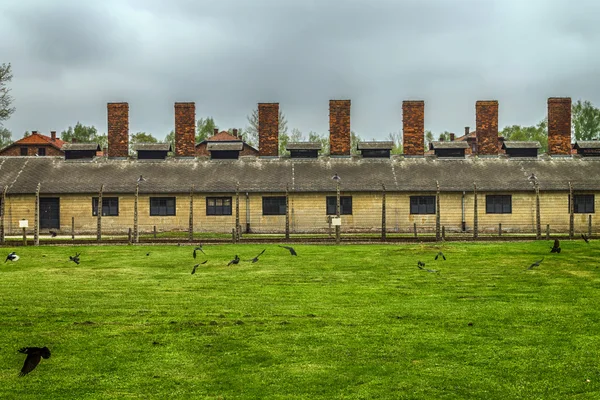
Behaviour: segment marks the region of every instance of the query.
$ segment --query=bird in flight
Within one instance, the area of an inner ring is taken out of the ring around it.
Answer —
[[[201,263],[194,265],[193,269],[191,273],[192,275],[195,274],[197,268],[201,265],[207,263],[208,260],[206,260]]]
[[[56,231],[52,230],[50,230],[49,233],[51,236],[52,237],[56,237],[58,233]]]
[[[138,184],[140,182],[145,182],[146,180],[141,174],[140,176],[137,180]]]
[[[289,246],[284,246],[280,245],[277,247],[281,247],[288,250],[289,251],[291,255],[296,256],[297,256],[297,254],[295,250],[293,250],[295,249]]]
[[[589,237],[586,235],[582,233],[581,236],[584,241],[589,244]]]
[[[339,182],[341,179],[341,178],[336,172],[335,175],[331,178],[334,180]]]
[[[534,268],[535,267],[539,266],[541,262],[542,262],[545,257],[542,258],[542,259],[535,262],[530,265],[527,269],[528,270],[530,270]]]
[[[436,256],[435,255],[435,260],[437,260],[440,255],[443,259],[444,260],[446,260],[446,258],[444,254],[443,254],[440,250]]]
[[[18,350],[18,352],[23,354],[27,354],[24,364],[19,375],[20,376],[24,376],[33,371],[40,362],[41,358],[48,359],[51,355],[50,350],[46,347],[38,348],[40,347],[25,347]]]
[[[15,253],[17,252],[12,252],[8,254],[6,259],[5,262],[6,263],[8,261],[14,262],[18,260],[19,258],[19,256]]]
[[[227,266],[230,266],[232,264],[238,264],[240,260],[241,259],[237,256],[239,255],[235,255],[235,258],[228,263]]]
[[[204,254],[205,254],[202,248],[202,245],[200,244],[194,248],[193,253],[193,258],[195,259],[197,255],[197,251],[199,251],[203,253]]]
[[[76,255],[74,256],[69,256],[70,261],[72,261],[76,263],[78,266],[80,263],[80,253],[76,253]]]
[[[558,239],[555,239],[554,244],[551,250],[551,253],[559,253],[561,252],[560,243]]]
[[[246,260],[248,261],[252,261],[250,262],[254,263],[258,261],[258,257],[262,255],[265,251],[267,249],[263,249],[265,250],[262,250],[262,252],[260,252],[257,256],[250,260]]]
[[[425,267],[425,263],[424,263],[420,261],[418,261],[418,265],[417,263],[418,268],[422,270],[425,269],[422,267]]]

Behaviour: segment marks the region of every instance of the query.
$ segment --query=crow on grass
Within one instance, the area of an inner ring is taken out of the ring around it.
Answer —
[[[239,264],[240,259],[238,255],[235,255],[235,258],[228,263],[227,266],[229,266],[233,264]]]
[[[534,267],[538,267],[542,261],[543,261],[545,257],[543,257],[543,258],[537,261],[536,261],[530,265],[527,269],[528,270],[530,270],[534,268]]]
[[[191,273],[192,275],[195,274],[197,268],[201,265],[207,263],[208,260],[205,260],[204,262],[194,265],[193,269]]]
[[[250,262],[254,263],[258,261],[258,257],[262,255],[264,253],[266,249],[264,249],[264,250],[257,255],[257,256],[250,260],[246,260],[248,261],[252,261]]]
[[[560,243],[558,239],[555,239],[554,244],[551,250],[551,253],[559,253],[561,252]]]
[[[446,260],[446,258],[444,254],[442,253],[444,252],[439,251],[437,255],[435,256],[435,260],[438,260],[438,256],[439,258],[440,256],[444,259],[442,260]]]
[[[19,258],[19,256],[15,253],[17,252],[12,252],[8,254],[6,259],[5,262],[6,263],[8,261],[14,262],[18,260]]]
[[[76,255],[74,256],[69,256],[70,261],[72,261],[76,263],[78,266],[80,263],[80,253],[76,253]]]
[[[197,255],[197,251],[199,251],[205,254],[202,248],[202,245],[200,244],[196,246],[193,251],[193,258],[196,259]]]
[[[297,254],[295,250],[293,250],[295,249],[289,246],[284,246],[280,245],[278,246],[288,250],[292,256],[297,256]]]
[[[48,359],[51,355],[50,350],[46,347],[38,348],[40,347],[24,347],[18,350],[18,352],[23,354],[27,354],[24,364],[19,375],[20,376],[24,376],[33,371],[40,362],[41,358]]]

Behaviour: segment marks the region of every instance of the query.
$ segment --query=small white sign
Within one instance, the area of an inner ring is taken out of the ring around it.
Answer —
[[[24,219],[20,220],[19,221],[19,228],[28,228],[28,220]]]
[[[331,220],[331,225],[334,226],[341,226],[341,217],[332,217]]]

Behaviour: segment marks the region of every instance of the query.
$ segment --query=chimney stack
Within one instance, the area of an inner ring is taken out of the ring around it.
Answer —
[[[32,135],[35,134],[39,133],[37,132],[39,131],[35,130],[31,132]]]
[[[488,101],[476,101],[476,128],[478,155],[498,155],[498,101],[494,100]]]
[[[351,156],[351,122],[350,118],[351,110],[351,100],[330,100],[329,105],[330,133],[329,137],[330,143],[330,156]]]
[[[450,133],[450,141],[454,141],[455,139],[455,135],[454,133]]]
[[[175,157],[195,157],[195,141],[196,125],[195,102],[177,102],[174,104],[175,114]]]
[[[52,141],[56,141],[56,131],[51,131],[51,139]]]
[[[128,158],[129,125],[129,108],[128,103],[107,103],[108,121],[108,157],[115,158]]]
[[[238,135],[238,129],[235,129],[234,127],[233,132],[233,137],[234,135],[237,139]]]
[[[551,155],[571,155],[571,115],[572,105],[571,98],[567,97],[561,98],[556,97],[548,99],[548,153]]]
[[[214,128],[213,131],[213,135],[217,135],[219,132],[218,133],[218,128]]]
[[[471,127],[467,126],[464,128],[464,132],[465,136],[469,135],[470,133],[470,128]]]
[[[279,103],[259,103],[258,108],[259,122],[258,120],[259,146],[259,156],[276,157],[278,156],[278,141],[279,119]]]
[[[404,156],[424,156],[424,101],[403,101],[402,105],[403,121],[403,138]]]

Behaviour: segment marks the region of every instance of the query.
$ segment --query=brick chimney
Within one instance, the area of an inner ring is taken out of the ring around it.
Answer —
[[[56,141],[56,131],[51,131],[51,141]]]
[[[470,127],[468,126],[467,125],[464,129],[464,135],[466,136],[470,134]]]
[[[455,139],[455,135],[454,133],[450,133],[450,141],[454,141]]]
[[[174,153],[176,157],[195,157],[195,141],[196,125],[195,102],[177,102],[174,104],[175,116],[175,151]]]
[[[258,113],[259,119],[258,123],[259,143],[259,156],[278,157],[278,140],[279,118],[279,103],[258,103]]]
[[[213,131],[213,135],[217,135],[219,133],[218,128],[214,128]]]
[[[476,101],[476,130],[478,155],[498,155],[498,101],[494,100],[487,101]]]
[[[561,98],[554,97],[548,99],[548,153],[551,155],[571,155],[571,115],[572,105],[571,98],[567,97]]]
[[[351,122],[350,118],[351,112],[351,100],[330,100],[329,105],[330,135],[329,134],[330,146],[330,156],[351,156]]]
[[[37,134],[39,132],[37,130],[33,130],[31,133],[33,136],[33,134]]]
[[[404,155],[409,156],[424,156],[424,101],[403,101],[402,105],[403,121],[403,139]]]
[[[107,103],[108,121],[108,157],[115,158],[128,157],[129,122],[129,108],[128,103]]]
[[[233,137],[234,135],[237,139],[238,135],[238,129],[235,129],[235,127],[232,131],[233,133]]]

